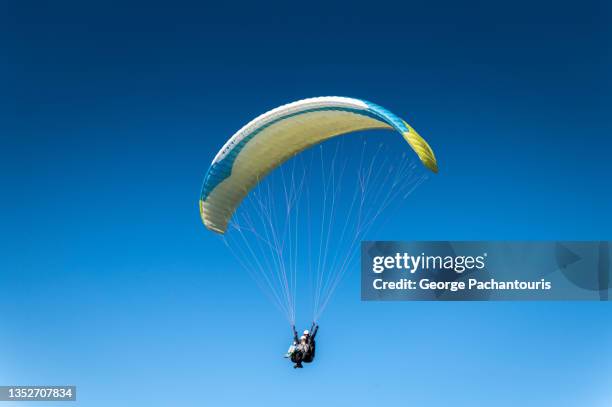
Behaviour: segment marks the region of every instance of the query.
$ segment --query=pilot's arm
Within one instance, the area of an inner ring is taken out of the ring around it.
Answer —
[[[312,331],[311,332],[311,337],[314,341],[316,335],[318,331],[319,326],[318,325],[313,323],[314,325],[314,327]]]
[[[298,340],[298,335],[294,325],[292,325],[293,337],[295,343],[296,343],[300,342]]]

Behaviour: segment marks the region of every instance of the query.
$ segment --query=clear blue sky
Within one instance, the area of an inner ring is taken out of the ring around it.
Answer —
[[[2,187],[0,235],[0,384],[77,384],[81,406],[278,406],[301,402],[323,405],[516,406],[609,406],[612,402],[612,308],[606,303],[360,303],[357,269],[344,281],[323,319],[316,363],[296,373],[280,355],[288,343],[287,325],[227,253],[220,240],[205,230],[198,219],[197,200],[204,171],[223,142],[246,121],[279,104],[310,96],[341,95],[375,101],[410,121],[434,146],[442,171],[413,194],[409,209],[423,216],[400,216],[371,239],[612,239],[611,143],[611,9],[605,2],[518,2],[451,2],[437,1],[263,4],[184,2],[50,2],[4,1],[0,7],[0,168]]]

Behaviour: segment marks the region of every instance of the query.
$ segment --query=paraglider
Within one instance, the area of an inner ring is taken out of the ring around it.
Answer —
[[[311,330],[304,330],[302,335],[298,340],[298,335],[294,325],[292,326],[293,336],[293,342],[288,351],[285,357],[290,359],[294,364],[294,368],[303,368],[302,362],[305,363],[312,363],[315,357],[316,349],[316,343],[315,338],[317,334],[319,326],[314,321],[310,329]]]
[[[217,153],[205,175],[199,202],[200,216],[206,228],[220,235],[232,253],[276,307],[284,313],[292,328],[293,343],[286,356],[299,368],[315,359],[315,336],[318,330],[316,322],[299,339],[295,330],[297,288],[301,270],[310,276],[312,321],[317,321],[355,257],[360,241],[382,212],[394,202],[402,202],[428,175],[419,173],[419,167],[402,148],[386,148],[382,142],[374,149],[365,136],[360,145],[344,150],[344,138],[338,136],[366,130],[391,130],[399,133],[411,148],[425,169],[437,174],[438,166],[433,151],[426,141],[406,122],[386,109],[367,101],[344,97],[317,97],[294,102],[273,109],[252,120],[235,133]],[[303,158],[307,150],[311,153],[310,158]],[[350,170],[352,164],[358,168]]]

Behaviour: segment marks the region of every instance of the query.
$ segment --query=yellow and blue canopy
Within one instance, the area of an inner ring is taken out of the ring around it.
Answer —
[[[423,164],[433,172],[438,172],[436,159],[432,150],[425,140],[403,120],[382,107],[363,100],[343,97],[318,97],[298,101],[278,107],[263,114],[248,123],[231,137],[217,154],[206,174],[199,203],[202,221],[208,229],[220,233],[224,233],[233,214],[244,198],[266,175],[289,159],[304,150],[333,137],[357,131],[372,129],[386,129],[398,131],[413,149]]]

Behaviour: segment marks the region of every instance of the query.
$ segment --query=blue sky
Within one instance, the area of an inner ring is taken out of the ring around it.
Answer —
[[[420,217],[398,216],[370,239],[611,239],[610,142],[611,77],[610,7],[602,2],[571,3],[524,1],[491,4],[476,2],[370,2],[249,5],[232,3],[209,5],[198,2],[5,2],[0,7],[0,171],[3,185],[0,248],[0,382],[4,384],[77,384],[80,406],[127,405],[282,405],[303,401],[328,405],[406,404],[410,405],[603,406],[612,402],[611,306],[599,303],[360,303],[357,268],[345,280],[323,318],[316,363],[296,373],[280,356],[288,342],[287,325],[228,254],[220,240],[204,229],[198,218],[197,201],[204,171],[223,142],[249,119],[280,104],[310,96],[339,95],[373,100],[408,120],[435,148],[441,171],[416,191],[407,206]]]

